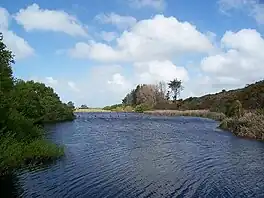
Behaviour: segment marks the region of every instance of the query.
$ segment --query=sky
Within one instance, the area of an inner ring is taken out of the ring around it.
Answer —
[[[138,84],[148,83],[167,82],[175,78],[182,80],[184,88],[181,94],[182,98],[197,96],[220,91],[243,87],[247,84],[262,80],[264,76],[264,2],[259,0],[124,0],[98,0],[94,1],[80,0],[36,0],[0,0],[0,30],[3,34],[5,43],[15,56],[16,62],[13,66],[14,76],[21,79],[42,82],[54,88],[64,102],[73,101],[77,107],[83,104],[94,107],[101,107],[121,102],[122,98],[133,88]]]

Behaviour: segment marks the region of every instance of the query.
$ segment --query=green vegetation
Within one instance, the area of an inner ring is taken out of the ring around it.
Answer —
[[[69,120],[73,120],[74,118],[72,103],[65,104],[61,102],[59,97],[52,88],[46,86],[42,83],[31,81],[26,82],[22,80],[14,79],[11,66],[14,62],[12,53],[8,50],[3,42],[2,36],[0,33],[0,115],[0,175],[8,172],[15,168],[20,167],[24,165],[44,162],[46,160],[53,159],[63,155],[63,149],[45,140],[42,125],[48,122],[55,122]]]
[[[133,112],[134,110],[134,108],[132,106],[120,104],[114,104],[116,105],[108,106],[107,106],[102,109],[106,111],[117,112]]]

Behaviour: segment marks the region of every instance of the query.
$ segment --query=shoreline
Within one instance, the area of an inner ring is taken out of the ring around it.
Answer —
[[[220,121],[224,120],[226,117],[223,113],[211,112],[208,110],[183,110],[185,111],[177,110],[152,110],[148,111],[144,111],[143,113],[146,114],[158,116],[178,116],[195,117],[208,118],[213,120]]]

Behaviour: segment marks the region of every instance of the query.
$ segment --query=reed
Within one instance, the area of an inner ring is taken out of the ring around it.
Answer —
[[[208,110],[187,110],[183,111],[177,110],[155,110],[151,111],[145,111],[144,113],[153,115],[162,116],[185,116],[196,117],[200,117],[207,118],[215,120],[220,121],[224,120],[226,118],[225,114],[216,112],[212,112]]]

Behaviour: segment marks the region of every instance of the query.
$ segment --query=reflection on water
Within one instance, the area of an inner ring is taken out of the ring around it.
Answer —
[[[66,146],[66,156],[55,163],[36,170],[24,171],[16,175],[15,179],[5,183],[5,192],[14,192],[23,197],[159,197],[264,197],[264,144],[260,142],[238,138],[227,132],[216,129],[217,123],[207,119],[179,117],[157,117],[145,115],[122,113],[80,113],[75,121],[46,126],[50,132],[49,138],[58,143]],[[24,191],[18,189],[18,184]]]

